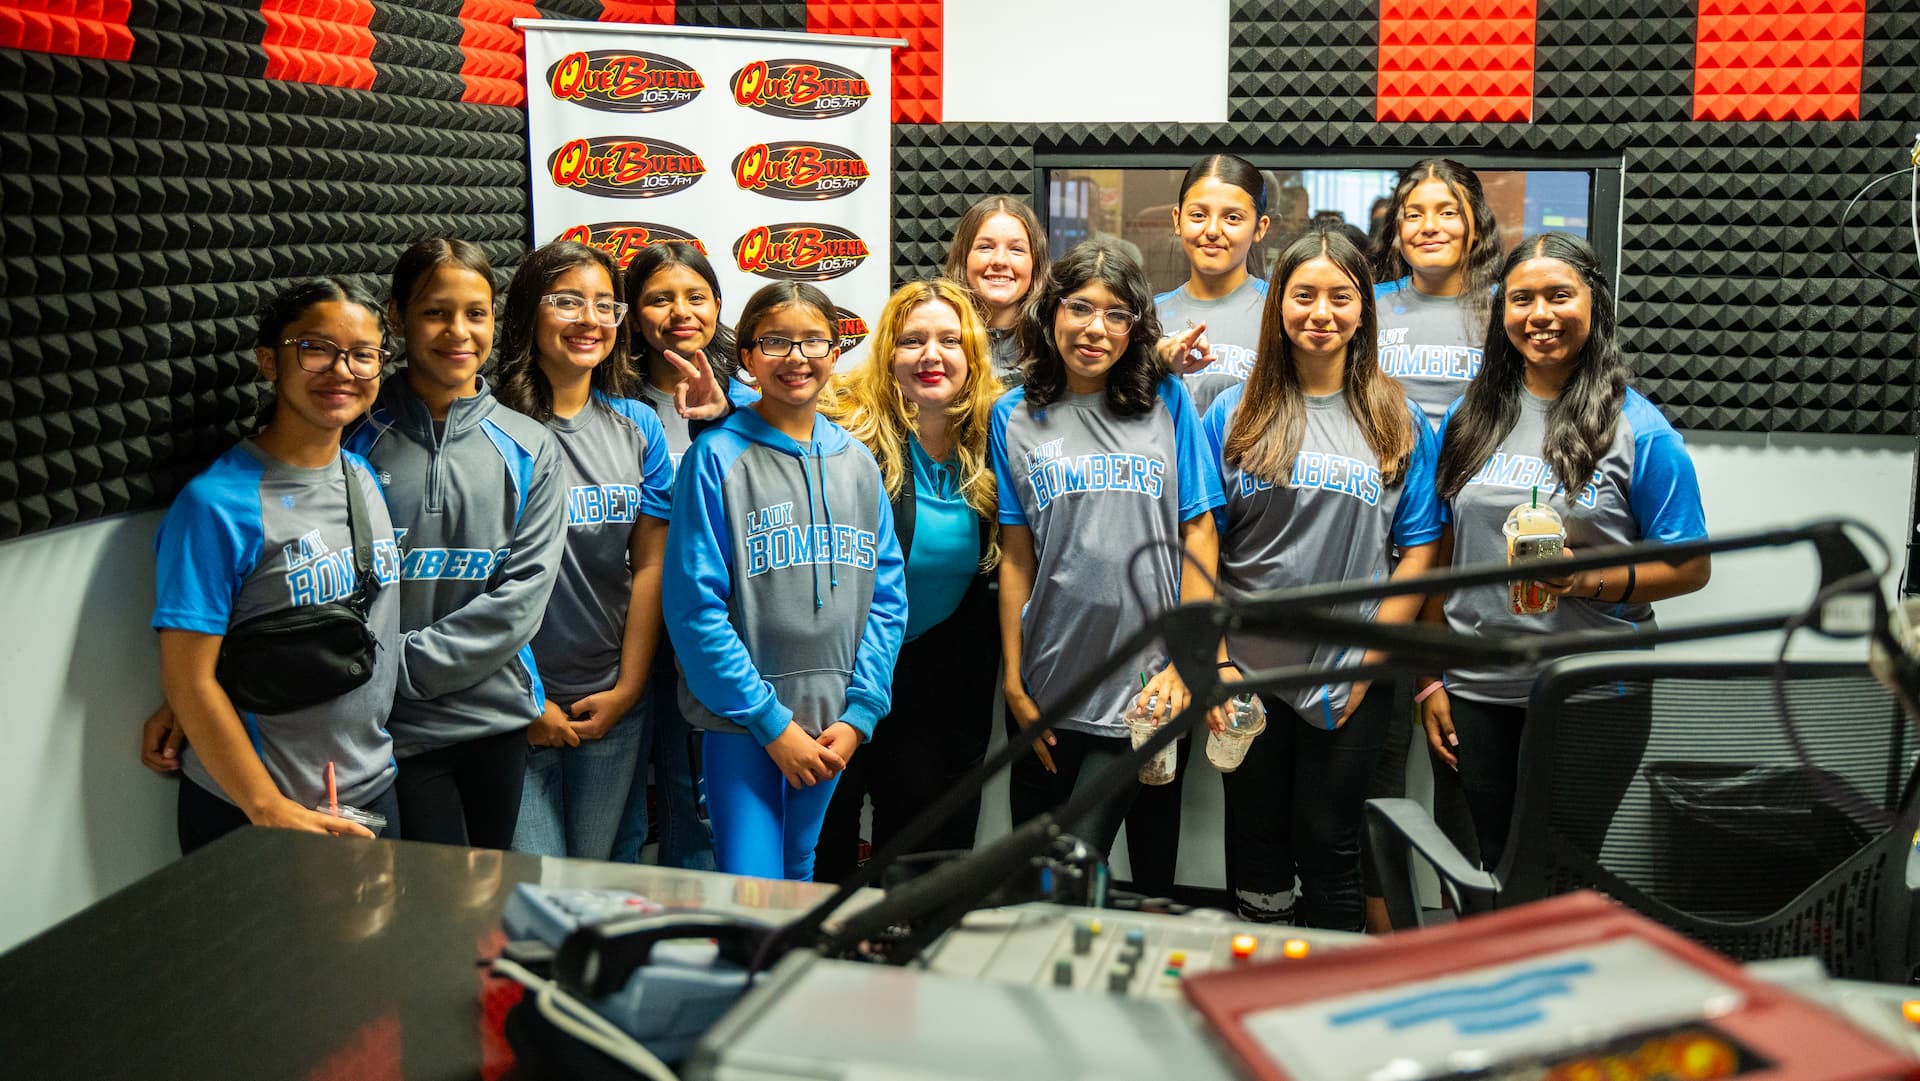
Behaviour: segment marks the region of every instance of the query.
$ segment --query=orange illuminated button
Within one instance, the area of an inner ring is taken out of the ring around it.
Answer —
[[[1185,952],[1178,950],[1170,952],[1167,958],[1167,966],[1171,969],[1178,969],[1183,967],[1187,959]]]
[[[1902,1016],[1911,1023],[1920,1024],[1920,999],[1909,999],[1902,1003]]]
[[[1291,959],[1300,959],[1306,957],[1310,951],[1310,944],[1307,940],[1299,938],[1286,939],[1282,946],[1282,952],[1285,957]]]
[[[1240,934],[1233,937],[1230,947],[1232,957],[1237,960],[1243,960],[1252,956],[1258,947],[1258,940],[1255,936],[1247,934]]]

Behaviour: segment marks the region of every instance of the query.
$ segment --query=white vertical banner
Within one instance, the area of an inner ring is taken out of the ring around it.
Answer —
[[[752,292],[773,281],[800,280],[818,284],[839,307],[842,359],[865,357],[859,349],[890,291],[891,49],[898,40],[705,28],[520,19],[514,25],[525,32],[530,174],[535,241],[574,238],[608,251],[622,268],[648,243],[694,243],[708,256],[720,278],[724,320],[730,324]]]

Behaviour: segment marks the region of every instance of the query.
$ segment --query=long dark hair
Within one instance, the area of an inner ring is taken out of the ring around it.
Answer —
[[[321,277],[296,281],[273,296],[262,306],[258,319],[256,344],[258,348],[277,351],[280,347],[286,326],[300,318],[308,309],[320,303],[343,302],[361,306],[374,313],[377,323],[384,329],[383,308],[366,290],[349,279],[338,277]]]
[[[1399,248],[1399,224],[1413,190],[1428,179],[1439,179],[1468,214],[1467,248],[1463,257],[1463,283],[1459,301],[1466,330],[1470,333],[1484,326],[1493,307],[1490,297],[1495,280],[1500,276],[1501,246],[1497,222],[1478,176],[1466,166],[1447,158],[1428,158],[1410,165],[1402,174],[1394,190],[1373,258],[1385,281],[1396,281],[1412,273]]]
[[[434,237],[416,241],[405,250],[395,263],[390,282],[390,297],[395,307],[404,312],[419,284],[440,268],[449,266],[474,272],[487,281],[490,291],[497,288],[492,267],[485,253],[477,244],[458,238]]]
[[[1030,358],[1025,386],[1027,407],[1035,411],[1055,401],[1066,391],[1068,370],[1056,346],[1053,329],[1060,301],[1089,283],[1099,281],[1140,318],[1129,334],[1127,347],[1108,371],[1105,391],[1106,405],[1123,418],[1143,414],[1155,404],[1157,384],[1171,372],[1154,348],[1161,335],[1152,292],[1142,268],[1126,250],[1110,239],[1085,240],[1053,266],[1043,284],[1034,290],[1022,312],[1021,339],[1025,355]]]
[[[1257,216],[1265,216],[1267,207],[1266,184],[1258,169],[1241,157],[1224,153],[1215,153],[1197,161],[1185,172],[1178,191],[1176,205],[1183,205],[1188,191],[1201,180],[1211,178],[1242,188],[1252,199]]]
[[[1302,265],[1325,255],[1352,281],[1361,303],[1361,319],[1347,347],[1342,384],[1348,409],[1374,454],[1387,485],[1400,481],[1414,446],[1413,421],[1400,383],[1380,369],[1377,353],[1378,324],[1370,271],[1363,251],[1341,232],[1313,231],[1291,244],[1277,260],[1262,316],[1257,363],[1246,380],[1246,388],[1223,447],[1223,457],[1246,472],[1278,484],[1287,484],[1305,432],[1305,399],[1283,317],[1286,289],[1292,276]]]
[[[1589,289],[1592,308],[1589,335],[1575,363],[1573,374],[1548,411],[1542,454],[1567,499],[1577,498],[1614,438],[1631,369],[1616,339],[1615,295],[1592,248],[1579,237],[1555,232],[1527,238],[1508,256],[1500,270],[1481,368],[1469,385],[1462,402],[1448,426],[1437,469],[1437,486],[1443,498],[1453,498],[1483,465],[1518,421],[1524,389],[1524,360],[1506,332],[1504,320],[1508,276],[1523,262],[1537,258],[1557,259],[1573,268]]]
[[[616,302],[622,302],[622,276],[609,255],[596,248],[574,241],[556,240],[534,251],[518,268],[507,289],[497,333],[498,375],[497,398],[507,406],[543,422],[553,419],[553,390],[534,353],[534,339],[540,301],[556,279],[576,267],[594,265],[606,270]],[[641,385],[629,356],[625,320],[615,331],[611,352],[596,366],[591,377],[591,388],[612,397],[633,397]]]
[[[718,319],[717,313],[722,303],[721,287],[716,273],[707,257],[690,243],[651,243],[634,255],[628,265],[624,284],[626,296],[633,299],[629,320],[637,320],[640,299],[648,280],[661,271],[674,267],[686,267],[704,279],[711,291],[716,311],[714,336],[705,348],[708,360],[718,378],[729,378],[737,368],[736,347],[733,331]],[[644,378],[652,349],[635,327],[630,326],[631,349],[636,368]]]

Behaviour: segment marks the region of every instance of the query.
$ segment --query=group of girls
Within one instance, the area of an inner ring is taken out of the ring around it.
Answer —
[[[1050,262],[1034,215],[1016,199],[984,199],[962,217],[942,280],[909,283],[886,303],[866,363],[836,376],[835,305],[815,286],[780,283],[755,292],[728,334],[712,267],[690,246],[645,248],[622,274],[596,249],[555,241],[524,261],[502,298],[497,352],[491,270],[471,244],[427,241],[402,256],[384,309],[341,282],[303,282],[264,313],[256,358],[277,392],[269,423],[190,485],[162,524],[157,615],[171,724],[187,737],[179,825],[184,849],[248,821],[350,834],[361,828],[317,811],[323,763],[335,764],[341,800],[386,811],[392,836],[635,860],[648,833],[646,772],[657,775],[663,862],[769,876],[841,878],[855,866],[863,799],[881,844],[984,756],[997,669],[1012,734],[1053,710],[1062,720],[1015,765],[1009,791],[1016,823],[1063,804],[1129,748],[1127,716],[1173,717],[1189,694],[1163,652],[1150,648],[1086,701],[1062,702],[1063,690],[1148,620],[1176,603],[1503,560],[1505,513],[1534,487],[1567,519],[1567,547],[1704,535],[1696,481],[1678,436],[1638,393],[1613,334],[1613,294],[1585,242],[1556,233],[1528,239],[1506,257],[1473,173],[1439,158],[1411,167],[1394,193],[1383,250],[1365,254],[1341,233],[1312,231],[1288,246],[1264,282],[1246,264],[1268,223],[1262,176],[1242,159],[1214,154],[1187,172],[1173,219],[1194,273],[1184,286],[1156,298],[1125,248],[1095,239]],[[1264,699],[1271,723],[1226,785],[1228,882],[1244,915],[1347,929],[1363,925],[1359,814],[1382,751],[1410,720],[1390,688],[1332,682]],[[213,678],[221,634],[240,619],[288,605],[298,568],[350,547],[340,492],[350,480],[365,488],[386,548],[370,623],[383,642],[374,679],[313,717],[241,714]],[[1483,861],[1502,853],[1529,670],[1432,672],[1410,688],[1436,758],[1459,771]],[[1443,621],[1461,633],[1626,626],[1651,620],[1649,603],[1705,584],[1705,558],[1542,578],[1563,603],[1548,616],[1512,616],[1498,587],[1355,606],[1362,619]],[[1072,826],[1103,851],[1126,829],[1136,885],[1172,886],[1180,792],[1131,786]],[[1353,667],[1365,655],[1233,636],[1219,644],[1222,673],[1300,662]],[[385,318],[405,345],[406,367],[377,392]],[[949,821],[925,847],[971,844],[978,804]]]

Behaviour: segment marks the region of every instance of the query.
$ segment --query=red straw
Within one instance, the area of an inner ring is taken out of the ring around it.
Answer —
[[[337,818],[339,814],[335,774],[335,764],[331,760],[326,764],[325,773],[328,800],[331,812]]]

